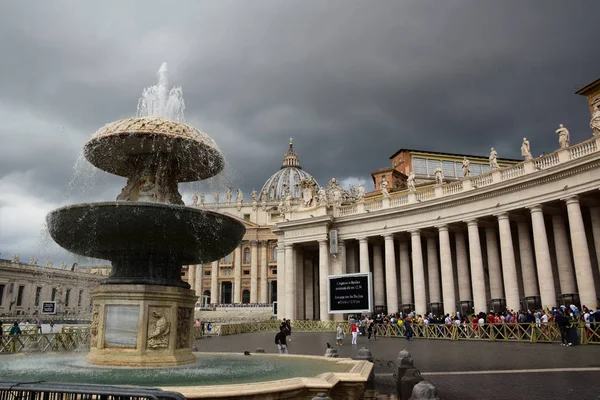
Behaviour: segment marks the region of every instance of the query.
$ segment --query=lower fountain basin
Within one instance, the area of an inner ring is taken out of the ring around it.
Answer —
[[[206,263],[222,258],[234,250],[245,234],[245,228],[242,222],[219,213],[177,205],[137,202],[114,201],[110,202],[86,203],[63,207],[50,212],[47,217],[47,224],[51,237],[62,247],[76,254],[112,261],[112,274],[104,283],[135,284],[149,284],[188,287],[190,286],[181,280],[180,274],[182,265]]]

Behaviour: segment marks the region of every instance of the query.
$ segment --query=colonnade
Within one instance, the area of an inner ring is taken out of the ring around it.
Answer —
[[[506,307],[513,310],[542,307],[548,308],[579,300],[583,306],[596,307],[599,283],[597,260],[600,256],[600,205],[583,206],[578,196],[571,196],[553,204],[536,204],[529,207],[479,218],[474,218],[448,224],[442,223],[425,228],[354,238],[340,236],[337,254],[331,255],[327,237],[317,237],[314,241],[299,243],[285,243],[281,238],[278,244],[278,269],[286,274],[278,279],[279,316],[294,319],[332,319],[327,309],[327,275],[357,272],[373,272],[374,308],[389,313],[412,310],[419,314],[433,313],[477,312]],[[582,207],[586,208],[586,221],[582,213]]]

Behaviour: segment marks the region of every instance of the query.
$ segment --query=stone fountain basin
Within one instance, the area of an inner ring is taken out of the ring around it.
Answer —
[[[113,266],[111,275],[104,283],[116,283],[155,284],[188,287],[180,278],[181,266],[211,262],[219,259],[232,252],[242,240],[245,230],[243,223],[231,217],[214,212],[177,205],[136,202],[113,201],[113,202],[84,203],[64,207],[51,211],[46,218],[49,231],[54,241],[64,248],[74,253],[95,258],[110,260]]]
[[[363,398],[353,396],[361,393],[372,371],[373,364],[367,361],[360,361],[351,359],[301,355],[253,354],[249,356],[227,353],[194,353],[197,359],[197,363],[185,366],[162,368],[101,367],[86,364],[84,354],[57,354],[29,355],[21,357],[5,357],[0,364],[0,374],[3,380],[14,381],[29,381],[36,380],[99,384],[124,385],[157,386],[165,390],[173,390],[181,393],[189,399],[199,398],[222,399],[280,399],[311,398],[319,392],[329,392],[338,394],[337,398]]]

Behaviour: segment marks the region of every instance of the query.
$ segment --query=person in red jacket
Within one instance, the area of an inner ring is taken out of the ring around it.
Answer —
[[[358,328],[357,327],[356,322],[353,321],[351,325],[352,343],[354,345],[358,344],[357,343]]]

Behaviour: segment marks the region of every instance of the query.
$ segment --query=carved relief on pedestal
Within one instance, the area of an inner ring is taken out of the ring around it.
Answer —
[[[99,319],[100,310],[100,306],[98,305],[94,305],[92,313],[92,320],[90,326],[90,347],[97,347],[97,339]]]
[[[166,317],[169,308],[159,307],[149,307],[149,317],[147,333],[147,349],[163,349],[168,348],[169,342],[170,322]]]
[[[179,307],[177,315],[177,339],[176,348],[186,348],[190,347],[190,326],[193,309],[188,307]]]

